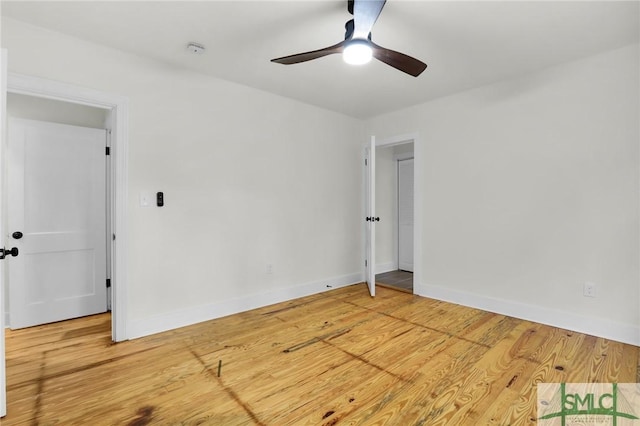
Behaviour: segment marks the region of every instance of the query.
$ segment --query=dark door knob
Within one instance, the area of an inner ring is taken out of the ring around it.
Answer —
[[[21,239],[23,237],[23,233],[19,231],[17,231],[12,233],[12,237],[15,239]]]
[[[3,249],[5,248],[0,249],[0,259],[4,259],[7,256],[14,256],[14,257],[18,256],[19,252],[18,248],[16,247],[14,247],[10,249]]]

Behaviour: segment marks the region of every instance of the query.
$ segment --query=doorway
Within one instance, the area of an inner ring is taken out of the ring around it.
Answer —
[[[413,203],[411,219],[421,217],[421,179],[422,173],[420,159],[422,148],[418,133],[413,133],[376,140],[375,136],[371,136],[371,141],[365,145],[364,191],[365,233],[364,243],[365,263],[364,274],[371,296],[375,296],[375,285],[389,286],[383,282],[392,280],[383,274],[399,271],[398,208],[398,162],[412,158],[413,180],[412,198]],[[413,224],[411,233],[413,250],[411,263],[414,271],[403,271],[401,277],[397,275],[393,277],[395,289],[400,289],[399,282],[404,281],[401,285],[412,288],[401,290],[419,295],[426,295],[425,288],[420,282],[421,272],[420,262],[422,249],[420,220],[416,220]],[[387,172],[377,170],[386,165]],[[380,190],[378,186],[387,188],[384,196],[385,190]],[[378,157],[388,159],[380,162]]]
[[[108,224],[111,241],[110,259],[111,293],[111,319],[112,341],[117,342],[127,340],[126,320],[127,316],[127,244],[128,238],[127,221],[128,153],[128,98],[87,88],[40,78],[10,73],[7,77],[7,94],[25,95],[36,98],[60,101],[69,105],[96,107],[106,112],[105,127],[109,129],[110,141],[109,182],[110,192],[112,196],[109,205],[111,219]],[[2,220],[6,227],[6,199],[3,199]],[[1,148],[6,151],[6,143]]]
[[[381,219],[376,224],[376,283],[385,286],[413,293],[413,254],[414,180],[413,166],[414,152],[414,142],[403,143],[376,147],[376,184],[375,188],[376,214]]]
[[[7,75],[7,50],[2,48],[0,66],[0,128],[3,130],[0,135],[0,183],[2,187],[1,193],[6,194],[6,181],[1,178],[5,173],[5,162],[7,145],[5,136],[6,124],[6,95],[10,93],[61,101],[73,104],[90,106],[104,109],[107,113],[107,125],[110,130],[111,158],[109,167],[110,175],[109,183],[112,196],[110,206],[111,220],[108,225],[113,238],[111,246],[111,292],[112,296],[111,335],[114,342],[127,340],[126,322],[127,314],[127,212],[128,160],[128,99],[124,97],[73,85],[40,78],[11,73]],[[6,414],[6,378],[4,365],[5,355],[5,342],[4,331],[5,309],[4,291],[6,280],[5,274],[6,268],[0,268],[0,418]],[[7,198],[3,195],[0,210],[0,228],[6,231],[6,218]],[[0,233],[0,242],[4,245],[6,235]]]

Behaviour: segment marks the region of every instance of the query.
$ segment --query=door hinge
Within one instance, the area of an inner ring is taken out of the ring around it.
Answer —
[[[106,155],[110,155],[110,147],[106,146],[105,153]]]
[[[365,258],[365,268],[367,265],[367,261]]]
[[[111,287],[111,279],[106,279],[106,287],[109,288]]]
[[[367,160],[366,158],[365,160],[365,166],[367,166],[368,165]]]

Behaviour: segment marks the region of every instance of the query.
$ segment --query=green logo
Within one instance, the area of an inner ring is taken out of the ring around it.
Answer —
[[[640,426],[640,384],[628,383],[624,384],[590,383],[575,383],[545,384],[538,384],[538,426],[556,426],[587,425]]]

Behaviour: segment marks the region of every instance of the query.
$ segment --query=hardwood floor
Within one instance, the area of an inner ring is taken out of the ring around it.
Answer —
[[[279,425],[535,425],[536,382],[635,382],[637,373],[638,347],[381,288],[375,298],[370,298],[365,285],[355,285],[127,342],[111,344],[108,314],[16,331],[6,330],[8,413],[1,426],[24,425]]]

